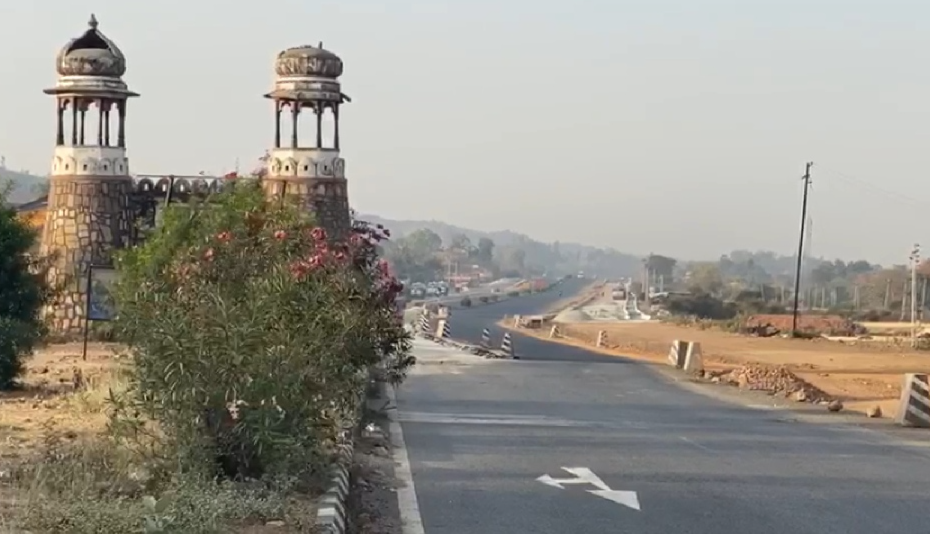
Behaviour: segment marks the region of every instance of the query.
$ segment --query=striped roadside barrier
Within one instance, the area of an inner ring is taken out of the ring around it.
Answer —
[[[428,312],[424,311],[424,313],[420,315],[418,323],[418,330],[420,334],[425,336],[431,334],[431,328],[430,330],[431,323]]]
[[[700,342],[684,342],[687,344],[687,348],[683,358],[681,368],[688,373],[701,374],[704,370],[701,346]]]
[[[444,318],[438,320],[437,328],[436,333],[436,337],[440,339],[445,340],[450,338],[451,331],[449,321],[449,320]]]
[[[902,426],[921,428],[930,428],[930,381],[927,374],[905,373],[899,406],[895,418],[895,422]]]
[[[687,342],[678,340],[673,340],[668,356],[668,360],[671,365],[679,369],[683,367],[685,355],[687,354]]]
[[[502,339],[500,349],[505,356],[513,358],[515,355],[511,335],[509,332],[505,332]]]
[[[491,350],[491,337],[489,328],[484,328],[481,335],[481,339],[480,344],[481,348],[487,350]]]

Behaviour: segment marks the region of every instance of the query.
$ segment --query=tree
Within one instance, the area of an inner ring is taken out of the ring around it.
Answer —
[[[14,209],[8,206],[6,200],[11,187],[0,188],[0,389],[7,389],[13,386],[16,378],[22,371],[24,359],[28,356],[44,334],[45,330],[40,318],[40,312],[48,297],[41,270],[36,270],[40,265],[29,254],[36,241],[36,234],[25,222],[19,219]]]
[[[477,261],[481,264],[486,266],[492,264],[494,257],[494,251],[495,245],[494,241],[486,237],[481,237],[478,241],[476,256]]]
[[[457,234],[452,237],[449,248],[467,253],[471,251],[473,247],[470,239],[464,234]]]
[[[689,284],[693,291],[712,295],[716,295],[723,287],[724,283],[718,266],[712,262],[702,262],[693,264],[690,271]]]
[[[431,230],[423,228],[415,231],[402,238],[388,242],[384,247],[384,256],[390,263],[399,277],[417,282],[425,282],[434,280],[440,276],[443,269],[443,264],[439,257],[442,247],[442,240],[440,236]]]
[[[526,253],[523,249],[512,246],[502,247],[499,256],[498,261],[502,274],[506,276],[523,276],[526,272]]]
[[[433,231],[426,228],[422,228],[412,232],[403,238],[404,244],[410,247],[415,254],[422,257],[437,253],[442,249],[443,242],[441,237]]]

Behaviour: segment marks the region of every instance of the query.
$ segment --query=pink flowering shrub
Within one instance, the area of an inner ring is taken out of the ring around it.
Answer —
[[[272,473],[296,473],[316,464],[358,406],[359,395],[373,366],[383,366],[391,376],[401,379],[414,360],[408,355],[409,338],[398,319],[394,303],[403,288],[376,252],[376,245],[390,235],[387,230],[357,222],[348,238],[338,241],[314,224],[310,215],[290,205],[279,206],[266,203],[259,188],[243,182],[205,206],[173,207],[167,210],[161,227],[142,245],[120,256],[117,295],[119,335],[132,346],[134,357],[131,393],[115,402],[118,424],[139,433],[153,420],[171,458],[194,467],[222,468],[227,474],[257,477]],[[222,464],[231,457],[234,468]]]

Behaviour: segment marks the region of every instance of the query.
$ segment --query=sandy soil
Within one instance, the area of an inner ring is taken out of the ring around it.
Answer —
[[[630,356],[664,365],[672,340],[700,341],[708,370],[732,369],[745,364],[757,364],[786,367],[799,377],[832,396],[843,401],[847,410],[864,411],[878,404],[886,417],[894,416],[904,373],[915,372],[930,373],[930,354],[912,351],[906,345],[886,346],[854,341],[842,343],[823,339],[801,340],[778,338],[758,338],[656,322],[614,324],[592,323],[566,325],[559,329],[569,338],[561,342],[593,345],[599,330],[606,330],[608,337],[608,353]],[[548,328],[532,334],[547,338]]]
[[[23,379],[23,389],[0,393],[0,469],[5,461],[20,458],[51,432],[73,438],[98,432],[104,428],[107,420],[106,401],[110,387],[120,390],[118,372],[121,364],[126,360],[121,356],[122,346],[114,344],[90,343],[86,362],[81,357],[82,343],[53,344],[40,350],[26,362],[27,371]]]

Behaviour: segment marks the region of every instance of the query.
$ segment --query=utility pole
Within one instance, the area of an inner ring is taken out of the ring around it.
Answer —
[[[910,316],[912,327],[912,347],[917,348],[919,329],[917,311],[917,271],[920,261],[920,248],[919,244],[915,244],[909,257],[911,264],[911,305]]]
[[[797,262],[796,266],[792,324],[792,337],[797,337],[798,318],[802,260],[804,251],[805,229],[807,218],[808,194],[811,182],[810,172],[813,165],[813,162],[807,162],[805,169],[805,173],[803,177],[803,190],[801,220],[799,243],[797,254]]]

